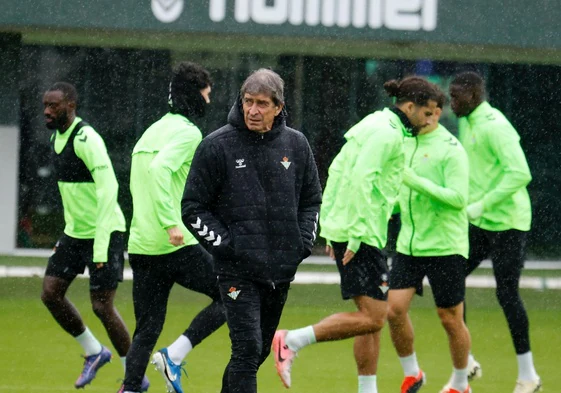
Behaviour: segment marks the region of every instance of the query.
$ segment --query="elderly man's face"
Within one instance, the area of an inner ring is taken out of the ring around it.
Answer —
[[[245,124],[249,130],[263,133],[271,130],[272,128],[275,117],[279,114],[283,107],[283,104],[276,105],[268,95],[262,94],[253,94],[245,93],[242,99]]]

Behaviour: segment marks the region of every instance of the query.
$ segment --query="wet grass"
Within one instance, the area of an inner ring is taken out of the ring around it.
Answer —
[[[59,328],[41,303],[39,297],[41,285],[41,278],[1,278],[0,283],[0,392],[74,392],[73,383],[81,369],[80,346]],[[469,289],[467,298],[474,353],[484,368],[484,379],[473,382],[474,393],[512,392],[517,374],[516,359],[504,318],[491,289]],[[352,352],[352,340],[313,345],[302,350],[293,367],[293,393],[357,391],[356,373]],[[561,346],[561,291],[522,290],[522,294],[530,314],[532,345],[536,364],[547,391],[554,392],[561,383],[561,377],[558,371],[558,353]],[[427,386],[421,391],[438,392],[449,376],[451,368],[445,335],[436,315],[429,289],[423,297],[415,300],[411,314],[416,333],[416,350],[421,364],[428,377]],[[281,324],[281,328],[293,328],[312,324],[333,313],[353,309],[352,303],[341,301],[338,285],[293,285]],[[194,350],[187,359],[188,378],[183,381],[184,390],[189,393],[220,392],[221,375],[229,357],[229,342],[227,330],[224,326]],[[172,292],[168,308],[168,318],[157,348],[168,344],[180,334],[194,316],[209,301],[204,297],[176,286]],[[385,327],[383,334],[378,380],[379,392],[397,392],[403,375]],[[105,332],[90,309],[87,280],[80,279],[75,282],[69,292],[69,296],[81,312],[87,324],[105,345],[110,345]],[[124,371],[117,358],[101,370],[93,384],[87,387],[88,392],[117,392]],[[285,392],[275,372],[272,360],[270,357],[258,373],[259,392]],[[132,332],[134,324],[130,281],[122,284],[118,292],[117,306]],[[147,373],[152,382],[151,392],[165,392],[165,387],[158,374],[150,367]]]

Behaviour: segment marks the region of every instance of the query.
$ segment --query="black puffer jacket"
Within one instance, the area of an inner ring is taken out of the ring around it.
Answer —
[[[207,250],[214,256],[216,270],[218,274],[244,278],[273,284],[293,280],[298,265],[305,257],[309,256],[317,234],[318,218],[322,194],[313,154],[305,136],[300,132],[287,127],[283,116],[278,115],[271,131],[261,134],[248,130],[244,123],[241,104],[238,100],[229,113],[227,125],[213,132],[202,141],[195,154],[187,181],[182,202],[182,218],[187,227]]]

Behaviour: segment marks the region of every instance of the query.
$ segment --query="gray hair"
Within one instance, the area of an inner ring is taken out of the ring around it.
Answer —
[[[240,92],[242,97],[247,93],[252,95],[261,94],[269,95],[270,97],[276,105],[284,104],[284,81],[278,74],[271,70],[263,68],[261,68],[249,75],[242,85]]]

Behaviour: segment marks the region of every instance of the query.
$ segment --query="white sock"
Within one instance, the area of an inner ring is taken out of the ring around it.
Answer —
[[[358,378],[358,393],[377,393],[377,376],[375,375],[359,375]]]
[[[452,377],[450,382],[450,386],[454,389],[460,392],[464,392],[467,389],[468,385],[468,369],[467,367],[463,369],[458,369],[454,368],[453,371]]]
[[[289,330],[285,338],[285,342],[289,349],[296,352],[302,348],[306,346],[311,344],[316,343],[316,339],[315,334],[311,325],[306,327],[298,329],[293,330]]]
[[[475,359],[472,353],[470,352],[468,355],[468,368],[470,368],[470,366],[474,364],[475,360]]]
[[[180,335],[173,344],[167,347],[169,357],[171,361],[177,365],[181,364],[183,360],[187,355],[193,348],[192,344],[188,337],[184,335]]]
[[[415,351],[414,353],[408,356],[404,357],[399,357],[400,362],[402,366],[404,373],[405,376],[412,376],[416,377],[419,373],[420,369],[416,356],[416,355]]]
[[[122,356],[124,357],[120,357],[121,362],[125,370],[126,373],[126,356]]]
[[[102,350],[102,345],[95,337],[88,327],[86,327],[85,331],[81,334],[75,337],[78,342],[83,348],[85,352],[85,356],[95,355],[100,353]]]
[[[530,351],[521,355],[517,355],[519,375],[518,373],[518,379],[524,381],[535,381],[539,379],[539,377],[536,371],[534,366],[532,352]]]

